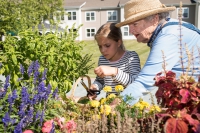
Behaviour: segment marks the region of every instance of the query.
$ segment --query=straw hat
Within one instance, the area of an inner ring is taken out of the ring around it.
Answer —
[[[151,15],[163,12],[167,12],[172,11],[176,9],[176,7],[167,7],[158,0],[131,0],[127,2],[124,7],[124,16],[125,20],[122,22],[116,24],[116,27],[120,27],[144,18]]]

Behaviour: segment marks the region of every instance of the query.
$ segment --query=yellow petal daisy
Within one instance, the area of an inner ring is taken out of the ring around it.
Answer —
[[[91,106],[94,107],[99,107],[100,106],[100,102],[96,100],[92,100],[90,103]]]
[[[106,98],[102,98],[100,101],[101,106],[102,105],[106,102]]]
[[[106,86],[102,89],[106,92],[111,92],[112,90],[111,86]]]
[[[109,115],[111,112],[111,107],[108,105],[102,105],[100,108],[100,113],[103,114]]]
[[[107,99],[115,98],[117,96],[114,94],[109,94],[107,97]]]
[[[155,105],[153,106],[151,106],[150,109],[150,113],[155,112],[161,112],[161,110],[159,106]]]
[[[118,92],[120,92],[124,90],[124,87],[121,85],[116,85],[115,87],[115,91]]]

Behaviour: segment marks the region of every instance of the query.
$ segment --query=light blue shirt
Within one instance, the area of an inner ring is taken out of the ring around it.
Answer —
[[[176,73],[177,79],[183,71],[180,59],[181,54],[183,59],[185,69],[188,65],[188,58],[186,53],[186,49],[188,49],[190,53],[192,58],[192,63],[190,60],[191,69],[196,67],[196,69],[193,74],[196,79],[197,79],[197,77],[200,73],[198,69],[200,68],[200,51],[198,51],[198,49],[200,50],[200,34],[199,34],[195,31],[189,29],[185,27],[181,26],[181,38],[182,50],[180,50],[181,46],[180,45],[180,26],[178,25],[169,25],[171,26],[167,26],[161,30],[152,44],[152,48],[151,49],[148,57],[147,60],[138,76],[135,80],[134,82],[127,86],[127,88],[120,94],[125,98],[126,95],[130,95],[136,99],[129,103],[131,105],[135,104],[139,99],[141,97],[148,92],[155,88],[154,84],[155,82],[154,77],[155,79],[156,74],[162,71],[163,71],[163,67],[164,60],[167,64],[165,68],[167,69],[165,70],[171,70]],[[172,19],[171,18],[169,22],[173,22],[178,20]],[[163,59],[164,55],[165,59]]]

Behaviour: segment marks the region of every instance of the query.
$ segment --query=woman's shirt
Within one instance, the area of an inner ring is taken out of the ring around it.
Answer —
[[[117,61],[113,62],[111,62],[108,60],[103,56],[101,56],[99,57],[98,66],[100,66],[105,65],[103,66],[117,67],[118,69],[118,73],[117,75],[112,77],[113,76],[107,76],[103,78],[101,78],[97,76],[93,84],[96,84],[98,90],[103,90],[101,89],[105,86],[110,86],[112,87],[112,91],[115,92],[115,86],[121,84],[119,85],[123,85],[125,87],[134,81],[134,80],[137,76],[140,71],[140,60],[137,53],[134,51],[125,51],[124,55]]]
[[[195,71],[191,72],[189,72],[189,74],[193,73],[194,77],[198,76],[200,72],[199,70],[200,66],[200,57],[199,59],[200,51],[199,52],[200,44],[200,35],[195,31],[189,29],[185,27],[181,26],[181,30],[179,25],[169,25],[171,26],[167,26],[160,31],[155,39],[152,44],[152,47],[150,51],[149,55],[145,64],[138,76],[133,83],[128,86],[127,87],[121,94],[122,96],[129,95],[130,95],[136,99],[136,100],[129,104],[133,104],[138,101],[139,97],[155,88],[154,83],[155,83],[154,79],[157,73],[158,73],[164,70],[163,67],[163,61],[165,60],[166,64],[164,67],[167,70],[171,70],[176,73],[178,79],[181,73],[182,75],[183,69],[181,63],[180,57],[182,57],[183,67],[184,65],[184,71],[187,69],[185,69],[190,61],[191,65],[190,67],[195,69]],[[179,20],[171,19],[168,21],[172,22],[176,22]],[[191,58],[188,58],[187,55],[186,51],[190,51],[189,52]],[[181,35],[180,34],[181,31]],[[181,36],[181,40],[180,39]]]

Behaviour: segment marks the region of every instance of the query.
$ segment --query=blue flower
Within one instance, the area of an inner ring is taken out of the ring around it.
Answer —
[[[27,92],[27,88],[26,87],[22,87],[21,94],[21,100],[24,104],[28,104],[30,100],[29,97],[29,93]]]
[[[10,85],[10,81],[9,83],[10,79],[10,75],[9,74],[6,78],[5,85],[4,83],[4,88],[7,92],[7,90]]]
[[[52,96],[53,98],[57,98],[58,93],[57,95],[58,91],[58,87],[55,87],[57,88],[53,91]]]
[[[29,76],[30,77],[33,71],[34,66],[34,62],[32,62],[28,68],[28,71],[27,72]]]
[[[22,133],[22,125],[20,121],[14,129],[14,133]]]
[[[22,64],[20,64],[20,71],[23,76],[24,74],[24,68]]]
[[[46,80],[47,68],[45,68],[44,72],[43,72],[41,81],[42,81]]]
[[[2,117],[2,121],[6,127],[7,127],[11,120],[9,113],[7,112],[3,118]]]

